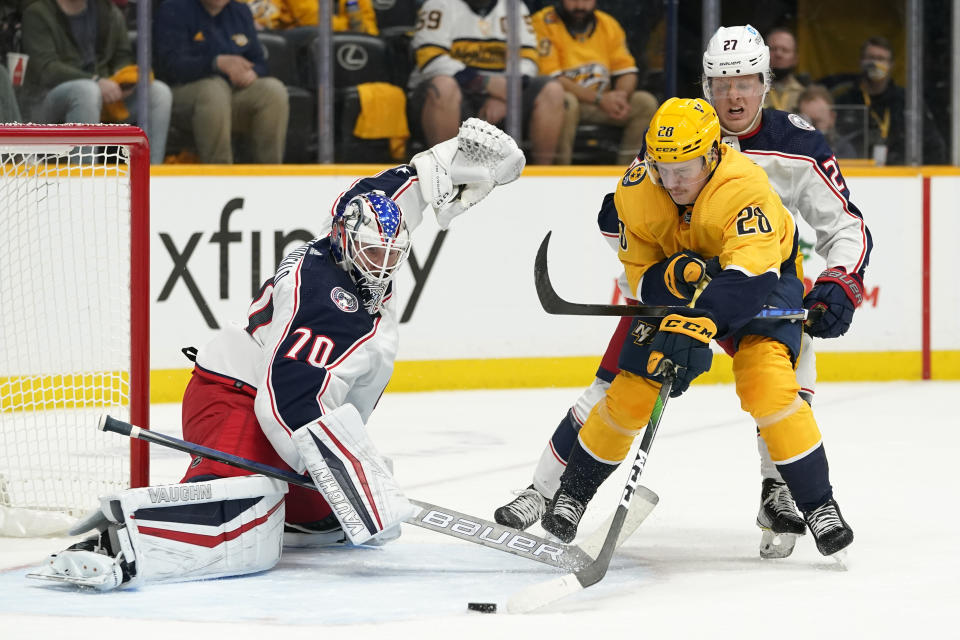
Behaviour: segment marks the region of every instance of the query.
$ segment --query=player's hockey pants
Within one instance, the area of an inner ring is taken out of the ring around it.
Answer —
[[[733,369],[737,392],[743,409],[752,415],[775,463],[801,509],[808,510],[820,505],[832,496],[827,464],[819,430],[810,407],[798,394],[799,388],[788,348],[780,342],[767,337],[751,335],[743,338],[733,359]],[[591,411],[579,434],[580,445],[598,462],[617,464],[624,460],[636,435],[645,427],[655,404],[660,385],[641,376],[622,370],[614,380],[603,399]]]
[[[264,435],[255,415],[253,395],[232,386],[211,380],[194,373],[184,394],[182,409],[183,436],[188,441],[292,472]],[[318,492],[291,484],[286,498],[286,522],[301,525],[318,522],[332,513],[330,507]],[[250,472],[196,456],[192,461],[181,482],[187,482],[194,478],[215,476],[224,477],[251,475]]]

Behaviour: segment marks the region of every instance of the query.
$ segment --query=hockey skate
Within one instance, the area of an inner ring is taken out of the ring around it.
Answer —
[[[52,554],[45,565],[41,566],[37,571],[26,574],[28,578],[66,583],[102,591],[112,590],[129,581],[131,577],[126,563],[112,551],[108,535],[103,532],[83,540],[58,553]]]
[[[771,478],[764,478],[761,492],[761,503],[756,522],[762,533],[760,545],[760,557],[766,559],[786,558],[792,553],[798,536],[804,535],[806,528],[804,522],[795,509],[793,498],[786,484]]]
[[[550,503],[541,519],[543,529],[566,544],[572,542],[576,536],[579,523],[586,508],[586,504],[565,493],[561,487]]]
[[[334,514],[331,513],[320,521],[308,523],[284,523],[283,547],[313,548],[337,545],[346,543],[346,536]]]
[[[515,499],[497,509],[494,513],[494,519],[499,524],[523,531],[542,518],[546,509],[547,499],[531,485],[519,493]]]
[[[852,542],[854,537],[852,529],[845,521],[842,516],[835,500],[831,499],[819,507],[809,512],[803,512],[806,522],[815,539],[818,550],[823,556],[832,556],[842,564],[845,555],[845,550]]]

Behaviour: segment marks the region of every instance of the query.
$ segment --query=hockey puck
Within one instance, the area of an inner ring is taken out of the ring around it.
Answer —
[[[469,602],[467,606],[468,610],[473,611],[477,611],[483,613],[497,613],[497,605],[493,603]]]

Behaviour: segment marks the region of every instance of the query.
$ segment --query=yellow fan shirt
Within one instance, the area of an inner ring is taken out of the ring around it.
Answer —
[[[603,89],[610,86],[612,78],[622,74],[637,72],[637,65],[626,44],[625,33],[614,17],[601,11],[595,11],[595,25],[590,31],[578,36],[571,35],[557,13],[553,6],[538,11],[532,18],[538,41],[540,74],[566,77],[583,86]]]

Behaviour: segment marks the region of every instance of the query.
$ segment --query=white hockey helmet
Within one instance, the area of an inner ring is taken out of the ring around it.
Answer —
[[[711,38],[702,59],[703,71],[702,85],[704,95],[708,101],[713,102],[710,87],[710,78],[719,77],[731,77],[761,74],[764,82],[764,98],[769,90],[771,82],[770,61],[769,49],[758,31],[749,24],[744,26],[720,27]]]
[[[331,235],[331,252],[340,265],[350,274],[356,284],[365,309],[372,315],[380,311],[391,281],[407,258],[411,245],[409,232],[400,209],[396,203],[379,190],[353,196],[341,212],[334,214]]]

